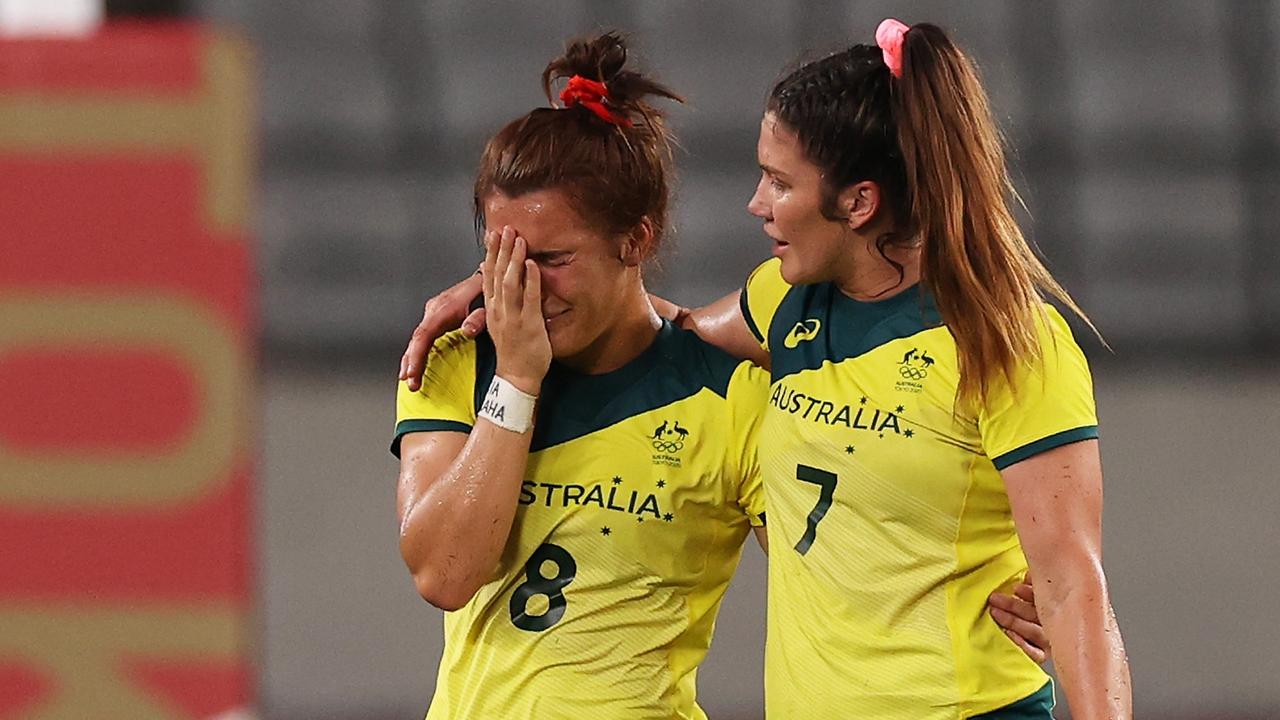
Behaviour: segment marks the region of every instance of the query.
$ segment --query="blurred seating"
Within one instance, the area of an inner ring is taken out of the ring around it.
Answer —
[[[691,99],[688,108],[672,109],[683,146],[672,258],[654,278],[684,302],[707,300],[736,286],[753,258],[765,256],[757,222],[743,211],[754,180],[754,143],[759,114],[771,83],[797,60],[871,38],[875,24],[886,15],[941,23],[976,57],[1013,148],[1015,178],[1032,208],[1030,233],[1123,355],[1172,345],[1226,353],[1249,344],[1259,296],[1243,278],[1258,249],[1245,240],[1265,209],[1240,199],[1249,186],[1240,169],[1240,80],[1228,53],[1223,5],[1173,0],[1158,11],[1097,0],[1026,5],[1009,0],[972,4],[925,0],[905,8],[889,0],[796,2],[596,2],[561,0],[528,7],[495,2],[385,0],[254,2],[247,0],[202,0],[204,14],[241,23],[257,40],[263,61],[264,169],[263,240],[268,342],[338,344],[379,356],[400,343],[424,296],[468,270],[472,262],[469,181],[484,138],[521,110],[541,104],[539,70],[569,36],[611,27],[634,31],[638,60]],[[1280,9],[1261,33],[1280,31]]]

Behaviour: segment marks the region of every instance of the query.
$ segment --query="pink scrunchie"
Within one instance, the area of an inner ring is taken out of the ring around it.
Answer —
[[[905,35],[910,28],[905,24],[893,18],[887,18],[881,22],[877,29],[875,36],[877,45],[882,49],[883,59],[894,77],[902,77],[902,48]]]

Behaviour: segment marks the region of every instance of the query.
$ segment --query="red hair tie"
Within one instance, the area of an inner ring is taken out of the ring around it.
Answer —
[[[579,75],[574,75],[569,80],[566,86],[560,95],[560,99],[566,108],[581,104],[603,120],[611,124],[630,128],[632,124],[629,119],[610,110],[605,103],[610,100],[608,89],[604,83],[586,78]]]
[[[905,34],[909,31],[910,27],[892,17],[882,21],[878,27],[875,36],[876,41],[883,54],[883,60],[894,77],[902,77],[903,61],[902,50]]]

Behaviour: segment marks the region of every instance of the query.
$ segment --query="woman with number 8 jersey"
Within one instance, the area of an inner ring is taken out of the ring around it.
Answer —
[[[475,190],[477,224],[486,229],[483,286],[489,333],[471,340],[455,332],[436,341],[420,390],[400,385],[394,451],[402,458],[398,497],[402,554],[424,599],[447,611],[444,653],[428,718],[705,718],[694,699],[695,670],[707,651],[716,614],[749,530],[765,520],[754,442],[767,388],[767,376],[658,317],[643,287],[642,267],[662,238],[666,218],[668,141],[661,113],[643,99],[650,95],[678,100],[674,93],[624,66],[626,51],[621,39],[609,34],[573,45],[543,73],[544,91],[554,79],[567,78],[560,108],[538,108],[502,128],[484,150]]]

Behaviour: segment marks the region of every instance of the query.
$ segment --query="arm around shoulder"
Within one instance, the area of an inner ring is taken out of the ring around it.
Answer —
[[[737,358],[750,361],[762,367],[769,367],[769,355],[757,337],[752,332],[743,313],[740,298],[742,290],[729,294],[708,305],[687,311],[682,317],[681,326],[694,332],[703,340]]]
[[[769,260],[758,266],[747,279],[742,289],[728,294],[713,303],[694,309],[682,308],[660,298],[652,298],[658,312],[681,327],[693,331],[704,341],[741,360],[749,360],[762,367],[768,368],[770,361],[766,338],[771,317],[791,287],[781,277],[778,260]]]

